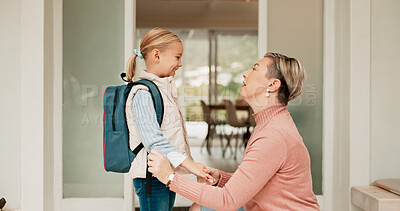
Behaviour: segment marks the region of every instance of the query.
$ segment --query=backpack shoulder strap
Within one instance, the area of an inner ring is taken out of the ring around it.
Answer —
[[[161,127],[162,122],[163,118],[164,110],[163,100],[160,92],[158,88],[155,84],[155,83],[149,80],[144,79],[142,80],[137,81],[128,83],[128,87],[131,87],[135,85],[144,85],[149,88],[149,90],[153,100],[153,103],[156,113],[157,120],[161,129]],[[151,197],[152,195],[152,175],[148,170],[149,166],[147,164],[146,171],[146,180],[145,193],[146,197]],[[135,148],[134,152],[138,152],[143,148],[143,144],[141,143]]]
[[[128,85],[132,86],[137,85],[144,85],[149,88],[149,91],[151,95],[153,100],[153,104],[156,112],[157,120],[161,128],[162,121],[163,119],[164,109],[163,100],[160,92],[156,84],[150,80],[144,79],[142,80],[141,80],[129,83]]]

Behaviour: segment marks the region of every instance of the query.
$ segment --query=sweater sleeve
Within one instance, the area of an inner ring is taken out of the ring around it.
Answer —
[[[198,183],[180,175],[176,174],[171,186],[171,190],[197,203],[209,208],[216,210],[236,210],[245,204],[259,192],[284,164],[286,157],[286,145],[283,136],[277,131],[272,130],[268,132],[268,136],[259,138],[249,143],[247,151],[239,167],[223,187],[216,187]]]
[[[228,182],[232,175],[232,173],[228,173],[220,170],[219,169],[220,177],[219,181],[217,185],[218,187],[222,187]]]
[[[143,90],[138,90],[135,95],[133,99],[132,109],[135,122],[140,137],[144,146],[149,153],[152,149],[156,149],[165,156],[168,157],[167,158],[173,166],[175,168],[181,164],[187,157],[179,152],[176,148],[173,147],[170,143],[163,135],[158,124],[152,98],[150,92]]]

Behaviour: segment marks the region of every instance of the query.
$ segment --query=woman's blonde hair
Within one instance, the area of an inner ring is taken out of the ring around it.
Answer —
[[[158,49],[161,50],[165,49],[168,45],[174,42],[181,42],[181,41],[177,35],[167,30],[162,28],[157,27],[148,31],[143,37],[140,44],[140,51],[143,56],[143,59],[146,59],[147,55],[154,49]],[[137,55],[134,53],[129,60],[127,66],[126,73],[127,81],[132,81],[135,74],[136,66],[136,61]]]
[[[288,57],[284,55],[277,53],[267,52],[264,57],[270,58],[274,61],[268,66],[267,78],[278,78],[281,82],[281,86],[278,92],[278,98],[280,102],[286,105],[291,100],[295,98],[301,94],[306,77],[306,73],[304,68],[301,64],[297,59]]]

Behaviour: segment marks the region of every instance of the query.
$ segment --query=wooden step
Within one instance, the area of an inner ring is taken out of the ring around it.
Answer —
[[[360,186],[358,187],[352,187],[351,192],[351,200],[352,204],[356,206],[365,211],[400,211],[400,196],[380,188],[373,186]]]

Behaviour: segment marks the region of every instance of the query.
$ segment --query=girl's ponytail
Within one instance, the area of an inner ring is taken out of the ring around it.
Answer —
[[[131,80],[132,82],[135,74],[136,66],[136,59],[137,55],[135,54],[133,54],[128,61],[127,65],[126,74],[127,81],[131,82]]]

